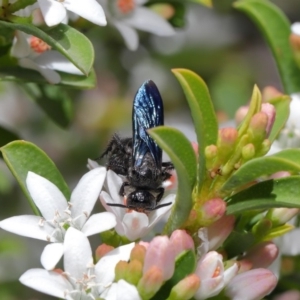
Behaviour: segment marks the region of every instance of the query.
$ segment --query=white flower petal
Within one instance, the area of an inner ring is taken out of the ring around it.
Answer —
[[[99,293],[103,292],[105,284],[106,285],[112,283],[115,277],[115,267],[117,263],[121,260],[123,260],[128,261],[130,256],[131,251],[135,245],[135,243],[131,243],[117,248],[111,251],[99,260],[95,267],[95,272],[97,280],[97,282],[101,282],[101,286],[99,286]]]
[[[133,285],[129,284],[129,283],[122,279],[118,281],[117,286],[117,300],[140,300],[142,299],[139,294],[137,288]]]
[[[131,241],[133,241],[147,234],[147,231],[144,230],[148,228],[149,222],[148,216],[144,213],[139,212],[135,211],[131,211],[133,212],[126,213],[123,219],[123,223],[125,228],[125,236]]]
[[[45,178],[32,172],[28,172],[27,176],[26,181],[27,188],[33,200],[41,212],[45,219],[50,220],[54,217],[56,212],[60,212],[64,211],[67,207],[67,202],[64,196],[60,190],[51,182]]]
[[[76,66],[60,53],[59,52],[54,50],[50,50],[50,51],[43,52],[42,54],[37,57],[34,61],[42,68],[47,69],[51,69],[77,75],[83,75],[82,71],[79,70]]]
[[[114,25],[118,30],[122,36],[128,49],[133,51],[137,50],[139,43],[139,37],[135,29],[134,29],[129,26],[128,26],[123,22],[114,21]]]
[[[102,191],[100,195],[100,200],[102,204],[106,210],[114,213],[117,217],[117,219],[122,219],[126,211],[126,209],[121,207],[116,207],[107,205],[106,203],[114,203],[123,204],[119,195],[119,198],[117,200],[114,198],[113,198],[107,193],[103,191]]]
[[[108,170],[107,173],[106,181],[108,190],[108,192],[111,196],[115,203],[121,203],[119,200],[123,198],[119,195],[119,191],[123,183],[123,181],[121,177],[119,176],[114,172],[110,170]]]
[[[47,271],[43,269],[30,269],[23,274],[19,279],[21,283],[29,287],[46,294],[52,295],[52,296],[65,299],[65,291],[74,289],[67,279],[63,276],[55,272],[51,271]]]
[[[54,26],[60,23],[65,19],[67,14],[62,2],[53,0],[38,0],[39,5],[44,18],[45,22],[48,26]]]
[[[115,215],[109,212],[103,212],[101,213],[93,214],[87,221],[84,225],[81,230],[86,236],[88,236],[101,232],[108,230],[116,226],[116,219]]]
[[[296,22],[291,25],[291,29],[292,33],[296,34],[296,35],[300,36],[300,22]]]
[[[104,26],[107,24],[106,18],[103,10],[100,4],[95,0],[85,0],[83,5],[82,1],[72,0],[64,0],[63,4],[67,10],[71,11],[97,25]]]
[[[232,279],[233,278],[236,276],[239,270],[238,264],[236,263],[234,264],[230,267],[224,271],[224,285],[226,286]]]
[[[97,162],[90,159],[88,159],[87,169],[88,168],[90,170],[94,169],[98,167],[101,167]]]
[[[57,264],[63,255],[64,247],[62,243],[50,243],[52,244],[48,244],[44,249],[41,256],[41,263],[46,270],[50,270],[54,269]]]
[[[56,84],[60,82],[61,79],[59,74],[55,71],[51,69],[47,69],[43,68],[40,66],[33,60],[29,58],[22,58],[20,59],[19,59],[18,63],[21,67],[31,69],[39,72],[48,82],[52,84]]]
[[[160,201],[158,205],[159,205],[171,202],[172,204],[158,209],[149,214],[150,225],[148,225],[152,227],[151,228],[163,217],[171,210],[173,204],[174,204],[176,196],[175,194],[170,194],[162,200]]]
[[[106,175],[106,168],[102,167],[103,168],[97,168],[90,171],[83,176],[75,188],[72,193],[70,202],[72,203],[71,214],[73,218],[78,216],[84,213],[88,218],[100,194]],[[85,223],[80,223],[80,230],[82,226]]]
[[[126,24],[140,30],[146,31],[160,36],[170,36],[174,34],[175,34],[175,32],[172,26],[163,18],[156,13],[147,8],[143,7],[137,7],[131,16],[123,20]]]
[[[74,277],[78,279],[82,278],[83,274],[86,273],[87,268],[92,266],[93,259],[92,256],[92,252],[90,244],[86,236],[81,232],[71,227],[67,231],[65,236],[64,243],[64,270],[69,273]]]
[[[23,215],[25,216],[17,216],[6,219],[0,222],[0,227],[5,230],[16,234],[37,239],[44,240],[46,241],[50,239],[50,241],[56,241],[52,238],[51,240],[49,236],[51,232],[51,228],[50,228],[46,225],[48,224],[40,225],[41,217],[28,215]]]
[[[27,36],[26,34],[22,32],[17,30],[15,33],[16,36],[13,41],[13,45],[11,49],[11,55],[18,58],[22,58],[27,56],[30,54],[31,50],[27,41]]]

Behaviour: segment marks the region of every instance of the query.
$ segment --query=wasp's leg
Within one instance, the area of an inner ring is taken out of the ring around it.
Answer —
[[[112,138],[108,144],[105,151],[104,151],[98,159],[100,159],[107,155],[110,152],[116,147],[124,151],[125,153],[124,147],[120,138],[117,134],[114,134]]]
[[[123,183],[119,191],[119,195],[121,196],[125,196],[125,187],[131,185],[127,182],[123,182]]]
[[[159,194],[156,196],[156,203],[157,203],[162,199],[165,189],[162,187],[156,189],[153,191]]]

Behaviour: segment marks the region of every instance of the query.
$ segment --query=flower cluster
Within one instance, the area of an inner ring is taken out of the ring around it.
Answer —
[[[126,0],[116,0],[112,1],[98,0],[88,0],[83,3],[73,0],[64,1],[50,0],[39,0],[35,3],[25,1],[18,6],[10,5],[18,1],[10,0],[0,11],[0,19],[2,10],[3,18],[10,14],[15,16],[31,18],[34,25],[46,25],[52,27],[62,23],[68,23],[70,19],[74,21],[81,17],[91,22],[96,25],[103,26],[107,25],[107,21],[118,30],[124,39],[125,43],[130,50],[137,50],[139,43],[139,38],[136,29],[145,31],[162,36],[167,36],[175,34],[173,27],[161,16],[153,10],[143,5],[148,1]],[[50,83],[55,84],[61,82],[61,77],[57,71],[78,75],[85,75],[77,67],[59,52],[52,49],[45,41],[38,37],[26,34],[26,30],[23,32],[16,31],[12,49],[11,50],[11,55],[18,59],[19,66],[37,71]]]

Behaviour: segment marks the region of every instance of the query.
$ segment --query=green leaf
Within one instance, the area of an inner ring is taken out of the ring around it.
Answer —
[[[299,77],[300,73],[298,68],[295,63],[292,51],[289,43],[290,29],[290,22],[280,9],[269,1],[253,0],[244,0],[233,3],[235,8],[245,13],[255,22],[267,41],[271,49],[277,64],[284,88],[286,93],[289,94],[300,91],[300,81]]]
[[[283,178],[274,180],[270,180],[259,183],[232,196],[226,199],[228,203],[227,208],[227,214],[237,214],[245,211],[259,209],[266,209],[278,207],[300,208],[300,176],[291,176]]]
[[[198,170],[198,190],[200,190],[202,184],[206,173],[204,151],[207,145],[216,144],[218,135],[218,125],[214,109],[207,86],[199,76],[190,70],[182,69],[173,69],[172,71],[178,80],[182,87],[189,105],[195,127],[199,149],[198,158],[199,167]]]
[[[42,29],[30,24],[20,24],[0,21],[0,28],[9,28],[22,31],[30,35],[36,36],[46,42],[54,50],[58,51],[68,59],[80,70],[86,75],[88,75],[92,67],[94,60],[94,50],[92,45],[90,41],[85,36],[75,29],[65,24],[60,24],[54,27],[46,27]]]
[[[8,66],[6,67],[0,66],[0,81],[8,81],[27,82],[43,84],[50,84],[46,80],[40,73],[36,71],[23,68],[13,65],[15,66]],[[79,89],[90,89],[96,87],[96,76],[94,70],[92,69],[88,76],[83,76],[66,73],[57,71],[61,78],[61,81],[55,86],[66,86]],[[0,63],[1,66],[1,60]]]
[[[223,247],[228,257],[228,259],[235,257],[243,253],[253,245],[255,241],[255,238],[251,232],[241,231],[233,231],[226,240]]]
[[[157,127],[149,130],[149,134],[157,143],[170,157],[176,169],[178,180],[178,185],[176,201],[172,209],[171,215],[165,227],[164,232],[169,234],[182,225],[188,217],[192,206],[192,193],[196,180],[196,165],[197,163],[195,153],[189,141],[181,132],[176,129],[167,127]]]
[[[23,141],[14,141],[1,148],[2,154],[5,162],[14,176],[17,180],[20,186],[28,200],[35,214],[39,216],[39,212],[32,199],[26,187],[26,178],[29,171],[31,171],[44,177],[50,181],[57,186],[68,200],[70,199],[70,193],[69,189],[62,176],[51,159],[40,149],[35,145],[29,142]]]
[[[284,126],[289,116],[290,110],[290,97],[285,95],[269,100],[268,102],[274,106],[276,110],[276,115],[274,123],[270,134],[268,139],[272,142],[274,141]]]
[[[280,171],[300,172],[300,149],[287,149],[273,155],[264,157],[256,158],[249,161],[240,167],[224,184],[221,190],[221,192],[225,194],[246,184],[262,177],[270,175]]]
[[[199,4],[202,4],[203,5],[211,8],[212,6],[212,0],[190,0],[191,2],[195,2]]]
[[[172,288],[180,281],[188,275],[194,272],[194,271],[196,267],[196,257],[194,251],[190,250],[183,252],[176,260],[175,265],[175,270],[173,275],[171,279],[170,279],[166,282],[155,296],[151,298],[151,300],[155,300],[168,299],[168,297]]]

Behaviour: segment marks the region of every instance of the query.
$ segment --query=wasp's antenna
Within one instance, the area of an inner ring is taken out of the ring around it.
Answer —
[[[154,209],[151,210],[156,210],[163,207],[168,206],[172,204],[172,202],[167,203],[156,206]]]
[[[120,207],[125,208],[129,208],[129,207],[122,204],[110,203],[105,203],[109,206]]]

